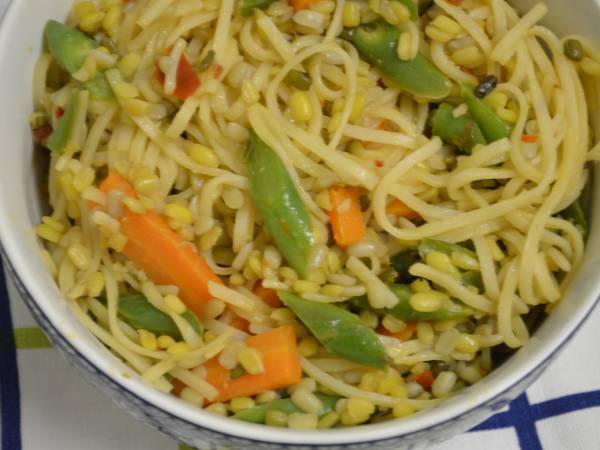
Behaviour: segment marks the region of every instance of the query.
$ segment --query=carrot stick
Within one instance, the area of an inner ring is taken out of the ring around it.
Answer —
[[[402,330],[398,332],[391,332],[381,325],[377,328],[376,332],[383,335],[393,337],[402,341],[410,340],[414,334],[416,330],[416,324],[413,322],[406,322],[406,327]]]
[[[171,229],[163,217],[152,211],[141,214],[134,213],[125,208],[125,213],[121,221],[121,231],[129,238],[122,253],[144,271],[157,284],[175,285],[179,287],[181,298],[188,308],[201,318],[204,307],[212,298],[208,290],[209,281],[222,283],[219,277],[214,274],[205,261],[178,233]],[[136,192],[128,181],[116,172],[111,172],[101,185],[100,190],[106,193],[113,189],[123,191],[127,196],[136,197]]]
[[[252,347],[260,351],[263,357],[264,372],[257,375],[243,375],[233,380],[229,378],[229,371],[221,366],[218,361],[218,356],[203,364],[206,371],[206,380],[220,391],[215,401],[226,401],[232,398],[242,396],[252,396],[268,390],[274,390],[287,387],[300,381],[302,372],[299,362],[299,356],[297,347],[295,329],[290,325],[285,325],[269,331],[249,338],[245,341],[248,347]]]
[[[431,370],[425,370],[425,371],[415,377],[414,380],[423,387],[423,389],[427,390],[428,391],[430,390],[434,380],[434,378],[433,374]]]
[[[344,186],[330,188],[329,194],[332,207],[329,213],[333,233],[336,243],[342,247],[347,247],[363,239],[365,235],[365,226],[361,211],[359,197],[360,191],[356,188]]]
[[[408,206],[398,199],[395,199],[387,205],[386,209],[386,213],[400,217],[404,217],[408,219],[417,219],[420,217],[418,213],[408,207]]]
[[[265,303],[269,306],[273,308],[278,308],[283,305],[277,294],[275,290],[263,287],[260,281],[253,287],[253,293],[261,299]]]

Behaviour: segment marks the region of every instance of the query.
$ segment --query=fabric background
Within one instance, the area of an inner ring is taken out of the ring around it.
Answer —
[[[11,283],[0,267],[0,450],[105,450],[183,450],[188,447],[179,445],[160,433],[148,428],[120,410],[91,386],[57,354],[31,316]],[[596,308],[595,312],[564,351],[529,390],[518,398],[508,407],[472,430],[431,449],[438,450],[470,449],[503,450],[517,449],[530,450],[583,450],[600,449],[600,353],[597,346],[600,341],[600,309]],[[10,0],[0,0],[0,14],[1,18]]]

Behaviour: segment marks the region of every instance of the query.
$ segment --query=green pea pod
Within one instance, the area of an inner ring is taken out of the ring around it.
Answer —
[[[490,143],[503,138],[510,136],[512,127],[500,119],[491,107],[483,101],[475,96],[472,86],[461,85],[462,96],[468,107],[470,113],[479,126],[486,140]]]
[[[111,87],[106,78],[104,72],[97,72],[94,78],[84,83],[85,89],[89,91],[92,98],[101,100],[110,101],[114,100],[115,98],[114,94]]]
[[[118,308],[118,314],[120,318],[134,329],[144,329],[158,335],[168,335],[179,341],[182,337],[180,332],[173,319],[155,307],[142,295],[120,296]],[[186,311],[182,316],[194,329],[201,336],[203,332],[202,325],[196,316],[189,310]]]
[[[277,400],[250,408],[237,413],[232,418],[252,423],[265,424],[266,414],[269,411],[280,411],[289,414],[303,411],[298,407],[288,398]],[[319,414],[320,417],[335,410],[336,403],[342,397],[328,395],[317,393],[316,395],[320,400],[323,406],[323,407]]]
[[[251,131],[250,142],[248,154],[250,189],[252,197],[261,217],[279,249],[290,265],[302,278],[306,277],[309,267],[309,261],[315,243],[310,216],[282,162],[274,151],[257,136],[255,132]]]
[[[391,257],[390,261],[391,265],[395,268],[398,274],[398,280],[396,280],[400,282],[407,283],[413,281],[414,277],[409,273],[409,269],[414,263],[418,262],[419,258],[419,253],[415,250],[409,250],[397,254]]]
[[[468,286],[473,286],[477,288],[480,292],[483,291],[483,284],[480,271],[465,271],[461,276],[463,285]]]
[[[451,257],[453,253],[458,252],[464,253],[473,258],[477,258],[476,253],[463,246],[438,240],[430,239],[423,239],[419,244],[418,248],[419,254],[424,261],[427,254],[431,251],[437,251],[445,254]]]
[[[65,25],[53,20],[47,22],[45,29],[45,35],[48,46],[52,54],[63,68],[64,68],[72,75],[81,69],[90,50],[98,48],[99,44],[95,41],[76,29]]]
[[[293,311],[303,323],[329,352],[351,361],[375,368],[384,368],[387,363],[387,357],[384,348],[373,331],[356,315],[331,304],[310,301],[288,292],[278,291],[278,295],[282,302]]]
[[[56,127],[46,142],[46,147],[52,151],[61,154],[63,153],[68,142],[72,131],[77,103],[78,91],[74,90],[68,104],[66,107],[62,116],[59,120]]]
[[[399,300],[397,304],[392,308],[375,309],[370,306],[366,296],[358,297],[352,300],[353,305],[362,309],[367,309],[375,312],[381,316],[388,314],[404,321],[423,321],[446,320],[458,320],[466,318],[472,314],[472,310],[454,302],[445,305],[437,311],[433,312],[419,312],[413,309],[410,303],[410,298],[412,294],[410,287],[401,284],[389,285],[390,289]]]
[[[263,9],[270,5],[275,0],[240,0],[240,11],[243,16],[249,16],[253,13],[255,9]]]
[[[579,198],[566,208],[559,213],[561,217],[573,223],[581,232],[584,237],[587,237],[589,229],[583,208],[581,203],[581,199]]]
[[[413,60],[402,61],[398,56],[396,50],[398,44],[399,32],[394,26],[382,21],[361,24],[349,33],[349,37],[360,53],[362,57],[379,69],[387,80],[414,95],[425,98],[438,99],[448,96],[451,90],[451,81],[426,58],[419,53]]]
[[[432,131],[433,135],[439,136],[446,144],[453,145],[457,147],[464,152],[470,154],[474,145],[479,144],[486,144],[486,140],[475,120],[469,115],[463,115],[458,117],[454,117],[453,112],[454,107],[443,102],[439,107],[434,114]]]

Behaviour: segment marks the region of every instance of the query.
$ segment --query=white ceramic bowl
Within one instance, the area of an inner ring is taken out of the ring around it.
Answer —
[[[40,179],[27,118],[32,111],[31,92],[33,67],[42,45],[42,31],[47,19],[64,19],[72,0],[14,0],[0,28],[0,116],[0,236],[4,258],[25,301],[50,338],[71,363],[86,373],[85,377],[114,400],[118,405],[146,423],[176,438],[200,449],[211,449],[226,446],[233,449],[262,448],[419,448],[465,431],[488,417],[518,395],[534,380],[572,336],[593,308],[600,293],[600,195],[594,195],[591,232],[584,262],[568,294],[528,343],[504,364],[479,383],[464,390],[435,409],[417,414],[405,420],[323,432],[305,432],[265,427],[218,417],[188,405],[174,397],[159,392],[146,385],[83,328],[71,313],[39,256],[40,245],[32,230],[39,221],[44,203],[40,194]],[[559,33],[576,32],[600,39],[600,0],[549,0],[550,13],[546,23]],[[525,11],[533,2],[517,1],[517,8]],[[600,192],[600,182],[597,176],[593,191]],[[569,374],[565,367],[565,380]]]

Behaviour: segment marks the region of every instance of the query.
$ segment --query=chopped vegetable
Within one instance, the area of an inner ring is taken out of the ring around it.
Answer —
[[[445,254],[451,257],[454,252],[461,252],[466,254],[471,257],[476,259],[477,255],[472,251],[465,247],[460,245],[443,241],[426,238],[422,240],[419,244],[418,248],[419,254],[424,261],[427,254],[431,251],[437,251]]]
[[[315,243],[310,216],[283,164],[275,152],[252,131],[248,154],[249,176],[252,197],[261,217],[279,249],[287,261],[300,277],[306,277],[309,267],[309,261]]]
[[[311,86],[312,82],[312,76],[308,73],[297,70],[290,70],[286,76],[285,81],[293,87],[300,90],[305,91],[309,90]]]
[[[464,152],[470,154],[474,145],[479,144],[486,144],[486,140],[483,135],[481,130],[474,119],[469,115],[463,115],[456,118],[453,114],[454,106],[444,103],[434,112],[432,134],[438,136],[447,144],[455,146]]]
[[[459,320],[468,317],[473,311],[461,304],[452,302],[446,303],[438,310],[433,312],[419,312],[413,309],[410,303],[410,298],[412,294],[410,287],[402,284],[395,284],[388,287],[398,299],[398,303],[392,308],[385,308],[375,309],[370,306],[366,296],[357,297],[352,300],[352,303],[359,308],[371,310],[381,316],[389,314],[404,321],[413,321],[452,320]]]
[[[329,189],[329,195],[332,207],[329,212],[330,220],[334,238],[337,244],[342,247],[346,247],[355,244],[364,238],[366,232],[365,225],[360,206],[360,192],[357,188],[345,186],[339,186]]]
[[[261,282],[258,282],[253,289],[253,293],[261,299],[265,303],[269,306],[273,308],[277,308],[282,306],[282,303],[277,294],[276,290],[263,287]]]
[[[270,5],[275,0],[240,0],[240,11],[243,16],[249,16],[253,13],[255,9],[263,9]]]
[[[45,145],[52,151],[60,154],[64,152],[65,148],[68,143],[72,131],[75,115],[78,92],[74,91],[71,95],[71,97],[63,115],[59,120],[56,128],[49,137]]]
[[[414,377],[415,382],[416,382],[421,385],[424,390],[429,391],[430,391],[434,380],[433,372],[430,370],[426,370]]]
[[[99,44],[95,41],[76,29],[65,25],[53,20],[47,22],[45,29],[45,35],[49,50],[61,66],[67,70],[71,75],[79,71],[83,65],[90,50],[98,48]]]
[[[206,55],[198,65],[196,68],[196,73],[200,73],[204,72],[209,69],[215,58],[216,54],[214,50],[209,50]]]
[[[356,28],[351,37],[352,42],[356,46],[362,57],[379,69],[385,77],[385,81],[389,81],[412,94],[423,98],[438,99],[448,96],[451,90],[451,81],[426,58],[419,54],[412,60],[402,61],[398,56],[396,50],[398,44],[399,32],[394,26],[382,21],[363,24]]]
[[[391,332],[381,325],[377,328],[377,333],[387,336],[393,337],[402,341],[410,340],[413,336],[416,331],[416,324],[413,322],[407,321],[404,329],[398,332]]]
[[[164,218],[152,211],[141,214],[136,214],[125,208],[125,213],[121,221],[121,230],[128,239],[123,253],[140,268],[157,284],[174,285],[180,287],[180,296],[188,308],[192,310],[198,317],[202,317],[204,307],[212,298],[208,290],[208,282],[222,283],[219,277],[215,275],[193,246],[188,244],[178,233],[171,229]],[[107,178],[100,186],[100,190],[106,193],[112,189],[121,190],[125,195],[135,197],[135,191],[129,182],[115,172],[111,172]]]
[[[386,367],[387,361],[385,350],[375,334],[358,316],[331,304],[310,301],[288,292],[278,291],[278,295],[285,305],[291,309],[328,351],[341,357],[357,363],[376,368]]]
[[[522,142],[529,143],[533,143],[537,142],[538,136],[536,135],[522,135],[521,140]]]
[[[131,295],[119,297],[118,310],[118,314],[121,319],[133,328],[137,330],[142,329],[149,331],[157,335],[167,335],[177,340],[182,340],[181,334],[175,323],[169,316],[153,306],[143,295]],[[181,315],[194,329],[201,336],[203,332],[202,325],[196,316],[189,310],[187,310]]]
[[[241,331],[248,333],[249,331],[249,322],[245,319],[236,314],[233,311],[229,310],[219,318],[221,321]]]
[[[387,205],[386,209],[386,213],[394,215],[399,217],[403,217],[412,220],[419,219],[420,215],[415,211],[411,209],[399,199],[395,199]]]
[[[419,258],[419,253],[415,250],[409,250],[397,254],[391,257],[390,263],[396,270],[399,276],[397,281],[404,283],[408,283],[413,281],[414,277],[409,273],[409,269],[413,264],[417,262]]]
[[[579,229],[585,238],[588,234],[589,229],[585,215],[582,206],[581,201],[582,200],[578,199],[570,205],[559,213],[560,216],[567,220],[571,222]]]
[[[97,72],[94,78],[84,83],[84,88],[89,91],[91,97],[97,99],[108,101],[113,100],[115,97],[111,87],[103,72]]]
[[[288,0],[289,5],[293,7],[296,10],[306,9],[313,5],[314,4],[319,2],[321,0]]]
[[[218,356],[203,364],[206,371],[206,381],[218,389],[219,393],[214,401],[218,402],[230,400],[231,398],[243,396],[252,396],[268,390],[282,389],[299,382],[302,375],[299,358],[294,327],[290,325],[285,325],[258,335],[252,336],[245,341],[246,345],[256,349],[261,353],[263,358],[264,372],[257,375],[245,374],[233,380],[230,377],[230,371],[222,367],[218,361]]]
[[[408,10],[410,14],[410,19],[414,21],[418,19],[419,15],[418,7],[417,6],[418,0],[399,0]]]
[[[580,41],[576,39],[567,39],[563,45],[563,50],[566,56],[570,59],[574,61],[580,61],[583,57],[583,53],[584,53],[582,45]]]
[[[290,398],[284,398],[286,399],[275,400],[271,402],[253,407],[235,414],[233,418],[248,422],[264,424],[265,422],[267,411],[279,411],[288,414],[298,412],[303,412],[300,408],[293,403]],[[340,398],[339,396],[335,396],[316,393],[317,398],[321,401],[323,407],[319,414],[319,417],[323,416],[335,410],[336,403]]]
[[[497,84],[497,77],[494,75],[487,75],[484,79],[475,89],[474,94],[476,97],[481,99],[485,97],[489,94],[496,88]]]
[[[510,136],[511,131],[511,127],[499,118],[490,106],[475,96],[472,87],[462,85],[462,95],[469,109],[470,114],[474,118],[488,143]]]

